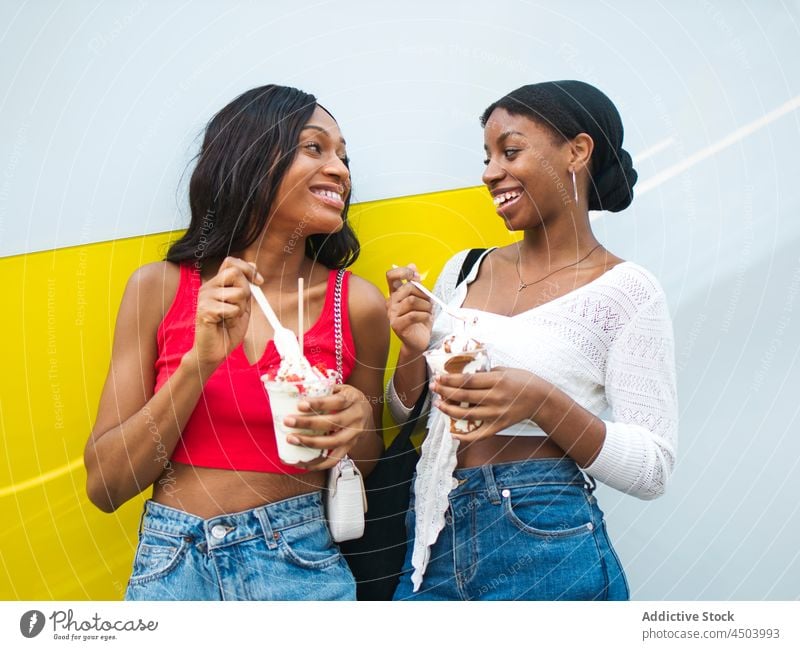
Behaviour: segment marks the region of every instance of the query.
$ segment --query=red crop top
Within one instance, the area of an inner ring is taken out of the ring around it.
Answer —
[[[271,339],[262,357],[251,366],[240,344],[210,377],[172,455],[173,461],[202,467],[296,475],[305,471],[282,463],[278,458],[269,401],[260,376],[281,361]],[[182,357],[193,346],[198,292],[201,284],[199,272],[191,265],[181,265],[179,286],[174,300],[158,329],[157,337],[158,355],[155,365],[157,375],[155,390],[159,390],[179,365]],[[337,271],[332,270],[329,274],[324,306],[319,318],[304,335],[304,351],[311,364],[320,362],[330,369],[336,369],[334,318],[334,300]],[[345,380],[355,366],[354,348],[347,307],[349,271],[343,279],[342,296],[343,373]]]

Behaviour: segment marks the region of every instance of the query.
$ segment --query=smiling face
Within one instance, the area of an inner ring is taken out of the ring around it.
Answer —
[[[556,217],[569,205],[573,191],[570,170],[571,155],[569,143],[563,140],[559,141],[552,131],[524,116],[514,115],[501,108],[497,108],[491,114],[485,125],[484,133],[485,147],[487,157],[483,180],[492,195],[498,214],[504,219],[509,230],[523,230],[541,225]]]
[[[318,106],[301,132],[292,164],[286,172],[279,186],[270,220],[271,226],[276,227],[280,224],[295,229],[301,225],[304,236],[321,233],[334,233],[343,226],[342,214],[350,188],[350,181],[345,144],[336,121],[323,109]]]

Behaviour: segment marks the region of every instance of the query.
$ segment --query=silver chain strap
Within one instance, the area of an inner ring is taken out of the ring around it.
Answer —
[[[335,339],[336,370],[337,372],[337,383],[343,383],[343,343],[342,320],[342,295],[343,281],[345,273],[345,269],[340,269],[337,274],[334,299],[334,317]]]

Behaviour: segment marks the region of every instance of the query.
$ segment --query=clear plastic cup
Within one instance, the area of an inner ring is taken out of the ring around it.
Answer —
[[[300,462],[308,462],[323,455],[324,450],[290,444],[287,440],[288,434],[315,435],[325,435],[328,431],[318,431],[288,427],[283,424],[284,418],[289,415],[295,415],[299,413],[297,406],[298,402],[307,398],[327,396],[332,393],[335,383],[335,378],[320,379],[316,378],[304,381],[276,381],[269,375],[262,375],[262,381],[268,394],[272,413],[278,453],[280,460],[287,464],[296,464]]]
[[[423,353],[432,376],[444,374],[470,374],[487,371],[491,369],[488,353],[485,347],[479,347],[475,349],[462,352],[446,352],[440,349],[429,350]],[[482,421],[450,418],[450,432],[459,434],[470,433],[482,425]],[[467,402],[463,402],[459,405],[466,408],[471,405]]]

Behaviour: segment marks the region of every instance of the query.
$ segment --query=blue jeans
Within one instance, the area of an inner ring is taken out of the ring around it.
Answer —
[[[125,600],[355,600],[355,581],[338,547],[333,543],[323,511],[320,492],[313,492],[235,514],[221,515],[207,520],[151,501],[146,503],[134,565],[125,596]]]
[[[419,592],[413,593],[410,577],[414,524],[413,500],[406,521],[409,543],[402,576],[394,596],[394,600],[628,600],[629,592],[623,570],[607,536],[603,515],[593,495],[594,483],[588,481],[573,461],[566,459],[534,459],[524,461],[455,470],[458,485],[450,494],[445,526],[431,550],[431,557]]]

